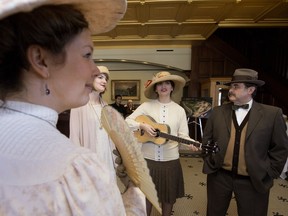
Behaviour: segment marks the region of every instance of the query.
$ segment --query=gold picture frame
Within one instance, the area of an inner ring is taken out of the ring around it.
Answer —
[[[111,100],[113,100],[115,99],[115,95],[120,95],[122,96],[122,100],[130,100],[128,99],[139,101],[140,99],[140,80],[111,80]]]

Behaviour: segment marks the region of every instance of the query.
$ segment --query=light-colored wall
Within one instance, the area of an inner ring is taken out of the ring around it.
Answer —
[[[111,80],[140,80],[140,101],[135,101],[133,102],[139,104],[149,100],[144,95],[144,84],[149,80],[151,80],[154,74],[161,71],[169,71],[170,73],[182,76],[187,80],[188,80],[183,71],[186,70],[191,70],[191,46],[177,46],[172,45],[164,47],[147,46],[137,47],[95,47],[93,55],[97,65],[104,65],[110,70],[110,78],[107,90],[103,96],[103,97],[109,104],[115,102],[111,97]],[[179,103],[182,97],[183,90],[180,90],[179,94],[173,96],[174,101]],[[137,63],[128,63],[124,60],[140,61]],[[123,100],[123,104],[127,103]]]
[[[93,55],[94,59],[123,59],[136,60],[145,62],[149,62],[166,65],[184,70],[191,70],[191,47],[180,47],[168,46],[166,47],[138,47],[130,48],[132,47],[127,48],[123,47],[115,48],[95,48]]]

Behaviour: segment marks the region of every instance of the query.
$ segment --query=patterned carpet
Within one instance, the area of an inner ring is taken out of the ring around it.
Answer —
[[[174,207],[173,212],[173,216],[205,216],[206,212],[206,176],[201,172],[203,163],[202,159],[197,157],[181,157],[181,162],[183,170],[184,175],[185,187],[185,197],[178,199]],[[274,186],[271,190],[270,195],[270,201],[269,205],[268,216],[288,216],[288,181],[280,178],[274,181]],[[229,216],[235,216],[237,215],[235,199],[232,198],[228,211],[226,215]],[[160,214],[153,209],[151,216],[159,216]]]

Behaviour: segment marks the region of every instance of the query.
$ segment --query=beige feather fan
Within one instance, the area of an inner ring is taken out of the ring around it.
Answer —
[[[105,106],[102,110],[101,117],[101,121],[103,126],[113,141],[118,150],[121,155],[123,163],[126,169],[126,171],[132,182],[144,193],[146,197],[152,204],[157,210],[162,215],[162,210],[159,204],[156,189],[148,170],[147,164],[142,154],[141,149],[141,145],[137,141],[129,127],[120,113],[110,106]]]

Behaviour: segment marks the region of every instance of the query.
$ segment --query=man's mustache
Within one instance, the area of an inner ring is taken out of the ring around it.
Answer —
[[[228,97],[233,96],[234,96],[236,95],[230,92],[228,92]]]

